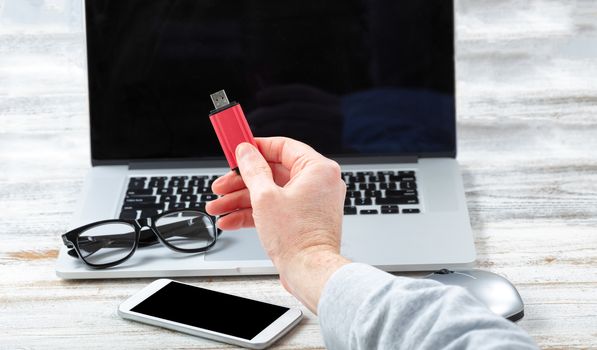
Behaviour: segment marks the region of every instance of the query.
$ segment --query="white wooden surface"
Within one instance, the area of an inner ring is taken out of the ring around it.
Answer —
[[[478,254],[478,266],[507,276],[519,289],[526,303],[526,316],[520,323],[544,349],[597,348],[597,1],[458,1],[457,14],[459,153]],[[80,5],[77,0],[0,0],[0,348],[113,348],[142,349],[220,348],[229,346],[122,320],[115,314],[118,303],[147,283],[148,279],[65,282],[54,275],[54,263],[62,234],[75,206],[89,162],[88,123],[86,117]],[[217,290],[299,307],[299,303],[281,288],[276,277],[238,277],[230,278],[189,278],[183,280]],[[307,317],[296,330],[275,345],[279,348],[323,348],[316,317],[307,312]]]

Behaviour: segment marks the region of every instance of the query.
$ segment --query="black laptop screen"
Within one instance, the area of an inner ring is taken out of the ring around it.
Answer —
[[[409,155],[430,156],[455,154],[454,34],[452,1],[440,0],[307,1],[303,0],[86,0],[86,15],[92,155],[94,161],[148,160],[161,158],[180,159],[224,158],[207,115],[213,109],[209,94],[224,88],[229,97],[241,104],[255,136],[287,136],[304,141],[323,153],[335,157],[370,155]]]

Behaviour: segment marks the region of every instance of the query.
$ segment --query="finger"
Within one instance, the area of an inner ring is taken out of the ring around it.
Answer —
[[[229,172],[214,181],[212,188],[213,193],[220,195],[226,195],[230,193],[238,191],[247,187],[241,177],[235,172]],[[279,163],[269,163],[273,175],[274,181],[278,186],[283,186],[290,180],[290,171],[281,164]]]
[[[218,228],[225,230],[236,230],[242,228],[247,228],[254,227],[254,223],[252,213],[252,209],[242,209],[231,213],[225,216],[218,218],[217,223]]]
[[[225,195],[242,189],[246,187],[243,180],[241,176],[240,176],[235,172],[231,171],[222,176],[215,180],[212,185],[212,189],[213,193],[221,195]]]
[[[244,189],[228,194],[215,200],[211,201],[206,204],[206,211],[211,215],[221,215],[232,212],[239,209],[250,208],[251,206],[250,197],[248,189],[244,188]]]
[[[256,138],[255,140],[264,158],[273,163],[281,163],[286,168],[290,170],[299,161],[307,159],[325,159],[322,155],[318,153],[311,147],[299,141],[283,137],[270,137],[266,138]]]
[[[238,145],[236,149],[236,158],[242,178],[245,184],[250,191],[255,193],[267,190],[275,186],[271,169],[269,165],[257,148],[249,143],[244,142]]]

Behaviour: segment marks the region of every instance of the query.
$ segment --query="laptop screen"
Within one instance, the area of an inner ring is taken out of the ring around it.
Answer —
[[[341,0],[316,1],[294,0],[89,0],[85,2],[92,154],[93,162],[164,159],[223,159],[223,154],[207,115],[214,108],[208,95],[224,88],[230,99],[241,104],[255,136],[287,136],[306,142],[320,152],[335,158],[362,156],[455,156],[455,99],[453,1]]]

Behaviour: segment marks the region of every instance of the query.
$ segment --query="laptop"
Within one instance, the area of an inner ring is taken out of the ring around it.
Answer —
[[[91,149],[91,166],[70,228],[100,220],[115,218],[137,219],[175,208],[205,208],[205,203],[217,197],[211,191],[211,183],[229,170],[207,114],[213,109],[209,95],[224,88],[231,99],[241,103],[255,137],[284,136],[303,141],[340,164],[347,184],[341,253],[355,261],[371,264],[387,271],[413,271],[471,267],[476,255],[456,152],[456,123],[453,1],[440,0],[314,1],[100,0],[86,1],[84,8]],[[55,273],[64,279],[228,275],[277,274],[263,249],[253,228],[222,232],[216,245],[205,254],[181,254],[158,245],[139,249],[126,263],[107,269],[89,269],[62,246]],[[318,193],[312,193],[313,202],[318,201]]]

